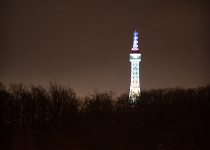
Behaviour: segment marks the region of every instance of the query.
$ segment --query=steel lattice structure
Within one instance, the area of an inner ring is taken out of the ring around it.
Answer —
[[[131,48],[130,58],[131,66],[131,80],[130,87],[129,98],[133,103],[136,99],[140,94],[140,68],[139,64],[141,60],[141,54],[139,53],[138,42],[138,33],[135,29],[133,36],[133,48]]]

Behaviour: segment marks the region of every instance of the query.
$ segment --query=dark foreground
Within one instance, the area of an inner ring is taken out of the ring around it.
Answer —
[[[72,130],[71,128],[55,129],[46,128],[38,129],[32,129],[28,128],[22,129],[21,127],[17,128],[13,131],[8,131],[4,133],[1,133],[1,149],[20,150],[28,150],[26,149],[35,150],[44,150],[48,149],[53,150],[59,150],[72,149],[70,150],[100,149],[117,150],[115,149],[124,150],[135,149],[168,150],[172,149],[193,150],[206,150],[210,148],[210,140],[208,131],[203,129],[207,129],[208,127],[194,125],[190,122],[185,124],[179,125],[173,125],[169,127],[165,128],[160,127],[156,126],[151,127],[141,127],[137,128],[133,127],[128,127],[122,130],[122,129],[115,127],[112,129],[84,130]]]
[[[179,88],[151,90],[141,92],[141,96],[132,105],[128,100],[128,95],[125,94],[115,98],[113,92],[108,92],[102,93],[95,91],[89,96],[84,98],[83,100],[76,98],[75,94],[72,89],[51,83],[50,88],[46,90],[42,87],[31,86],[26,88],[21,84],[12,84],[7,88],[0,84],[0,150],[60,150],[64,149],[81,150],[89,149],[125,150],[135,149],[146,150],[210,150],[210,85],[192,89],[185,89]]]

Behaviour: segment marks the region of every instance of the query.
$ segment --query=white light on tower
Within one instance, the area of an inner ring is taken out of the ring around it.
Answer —
[[[141,60],[141,54],[139,53],[138,42],[138,33],[135,29],[133,37],[133,48],[132,46],[130,55],[131,69],[131,81],[130,85],[129,100],[130,98],[131,102],[135,102],[136,99],[139,95],[140,97],[140,73],[139,75],[140,71],[139,63]]]

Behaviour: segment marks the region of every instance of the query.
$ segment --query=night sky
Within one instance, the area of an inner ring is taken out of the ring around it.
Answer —
[[[92,92],[95,88],[102,92],[112,90],[118,95],[128,92],[130,84],[130,71],[131,65],[129,61],[129,55],[132,45],[133,33],[134,29],[138,31],[140,52],[142,55],[142,60],[140,64],[140,75],[141,89],[177,87],[177,86],[187,88],[192,87],[204,86],[210,83],[210,11],[209,2],[200,0],[194,1],[164,1],[118,0],[62,0],[58,1],[52,0],[34,0],[36,1],[24,0],[17,1],[11,0],[2,0],[0,3],[1,10],[0,39],[0,81],[5,85],[9,85],[9,83],[24,83],[26,86],[31,84],[36,85],[49,86],[49,82],[57,80],[58,83],[65,86],[69,85],[76,92],[78,96],[84,96]]]

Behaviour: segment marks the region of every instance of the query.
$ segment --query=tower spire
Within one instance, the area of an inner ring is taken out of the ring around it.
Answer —
[[[139,52],[138,43],[138,32],[135,30],[133,34],[133,46],[131,50],[132,53],[138,53]]]

